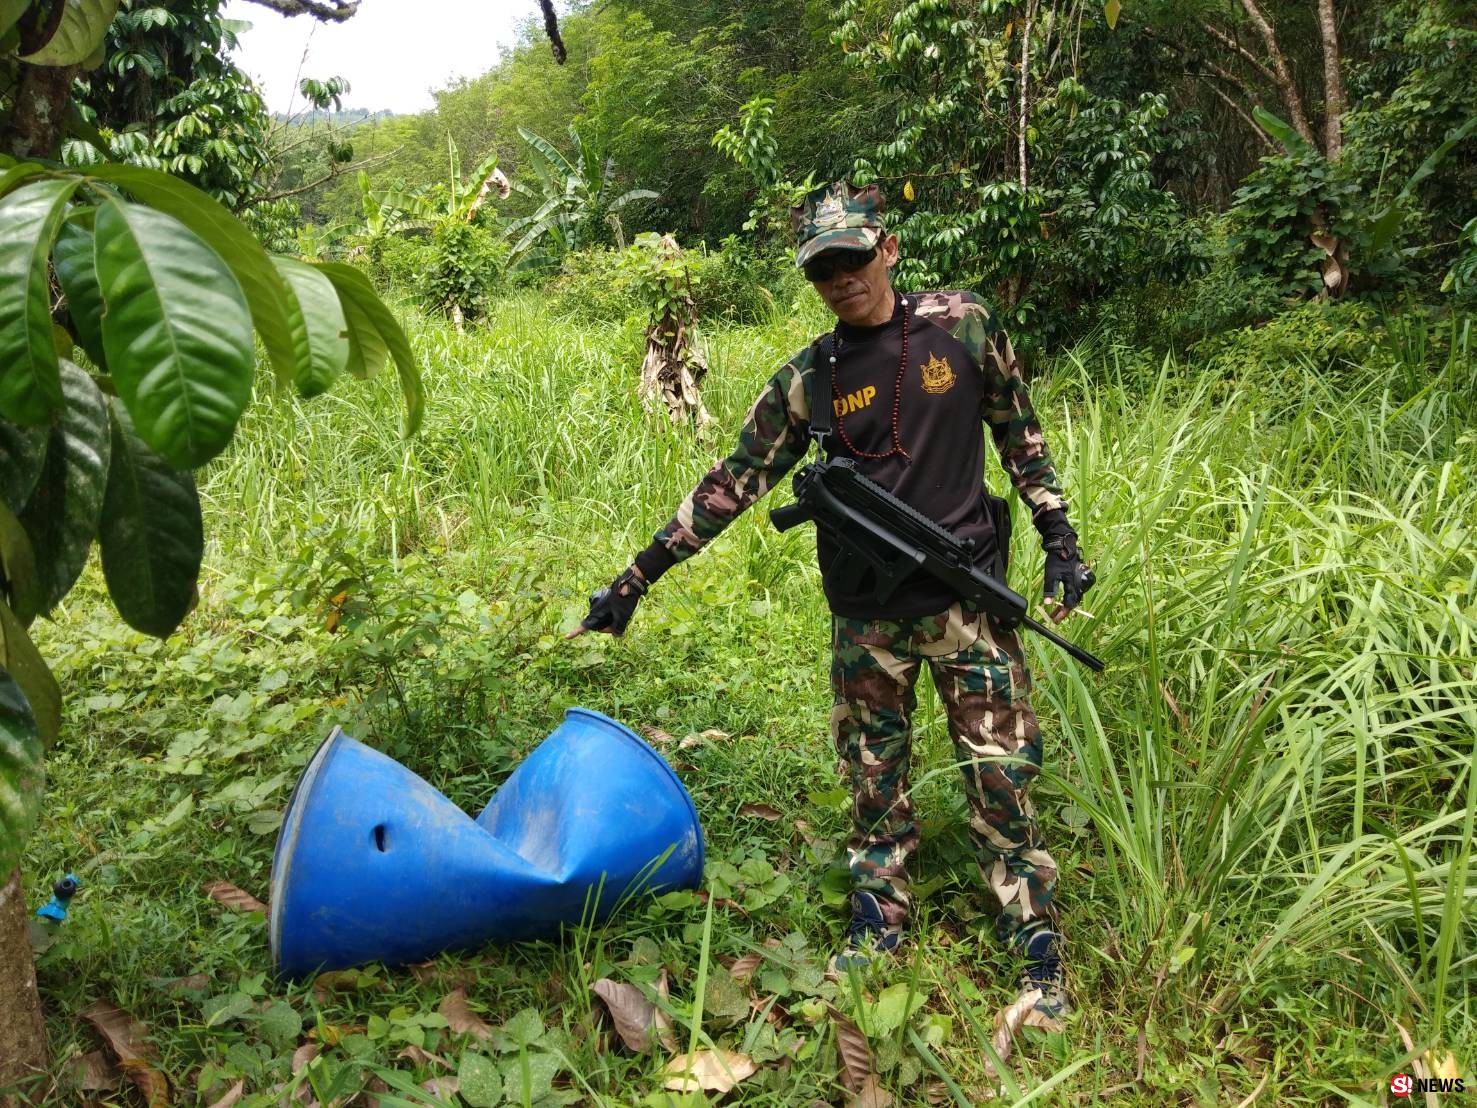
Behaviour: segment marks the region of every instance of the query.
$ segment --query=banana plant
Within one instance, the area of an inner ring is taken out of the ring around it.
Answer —
[[[541,188],[538,193],[521,181],[512,182],[511,188],[541,204],[533,214],[510,223],[504,234],[515,243],[510,256],[516,260],[542,239],[548,239],[560,255],[586,246],[602,223],[610,225],[619,246],[625,246],[619,214],[632,201],[659,198],[660,193],[637,187],[614,197],[615,164],[613,156],[604,153],[597,144],[585,140],[573,124],[569,129],[573,155],[569,158],[541,136],[520,126],[518,133],[530,150],[529,165]]]

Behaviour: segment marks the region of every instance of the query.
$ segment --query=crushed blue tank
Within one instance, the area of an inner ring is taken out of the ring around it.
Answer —
[[[571,707],[562,722],[512,774],[475,821],[408,768],[335,729],[314,754],[294,790],[278,836],[271,874],[270,941],[275,967],[286,978],[378,961],[396,965],[423,960],[443,950],[476,948],[487,942],[554,937],[564,925],[602,921],[627,897],[700,886],[704,842],[692,799],[668,764],[629,728],[596,711]]]

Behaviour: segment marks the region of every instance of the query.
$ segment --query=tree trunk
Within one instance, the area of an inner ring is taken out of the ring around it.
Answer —
[[[81,67],[53,67],[22,64],[13,109],[0,141],[0,151],[21,159],[29,157],[56,158],[59,153],[72,82]]]
[[[0,893],[0,1106],[26,1102],[13,1100],[3,1092],[8,1087],[21,1085],[46,1072],[47,1056],[45,1035],[27,927],[26,906],[18,867]]]
[[[1338,159],[1341,149],[1341,116],[1344,109],[1345,99],[1341,76],[1337,28],[1333,0],[1319,0],[1318,14],[1323,57],[1325,96],[1325,157],[1330,161]]]
[[[1304,108],[1285,56],[1280,47],[1274,29],[1254,0],[1242,0],[1242,5],[1261,36],[1271,61],[1274,78],[1290,116],[1292,125],[1307,142],[1316,148],[1318,144]]]
[[[1027,135],[1029,115],[1029,102],[1028,97],[1030,46],[1033,19],[1037,5],[1037,0],[1029,0],[1025,14],[1021,56],[1021,76],[1019,106],[1019,130],[1018,134],[1019,154],[1018,167],[1020,184],[1024,193],[1028,185],[1028,166]]]

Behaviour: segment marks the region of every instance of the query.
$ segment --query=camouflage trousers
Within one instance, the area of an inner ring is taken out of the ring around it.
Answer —
[[[900,621],[864,620],[833,616],[831,733],[853,792],[853,831],[849,841],[849,860],[855,886],[877,894],[887,923],[903,923],[911,905],[906,863],[919,842],[909,784],[915,687],[922,662],[927,662],[946,715],[970,810],[970,836],[983,878],[1000,905],[996,933],[1004,943],[1021,943],[1054,918],[1052,902],[1057,870],[1038,828],[1027,791],[1042,762],[1042,740],[1028,697],[1030,686],[1018,634],[993,628],[986,617],[957,604],[937,615]]]

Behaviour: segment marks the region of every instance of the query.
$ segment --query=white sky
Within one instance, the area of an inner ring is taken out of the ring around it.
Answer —
[[[538,0],[363,0],[357,13],[343,24],[321,23],[306,15],[289,19],[246,0],[229,0],[222,14],[254,25],[241,35],[236,64],[261,83],[270,111],[285,112],[291,108],[300,66],[302,76],[322,79],[341,75],[352,85],[343,107],[411,113],[432,108],[431,89],[444,87],[457,76],[479,76],[498,62],[499,48],[513,45],[518,23],[539,13]],[[308,52],[306,65],[301,65],[305,46]]]

